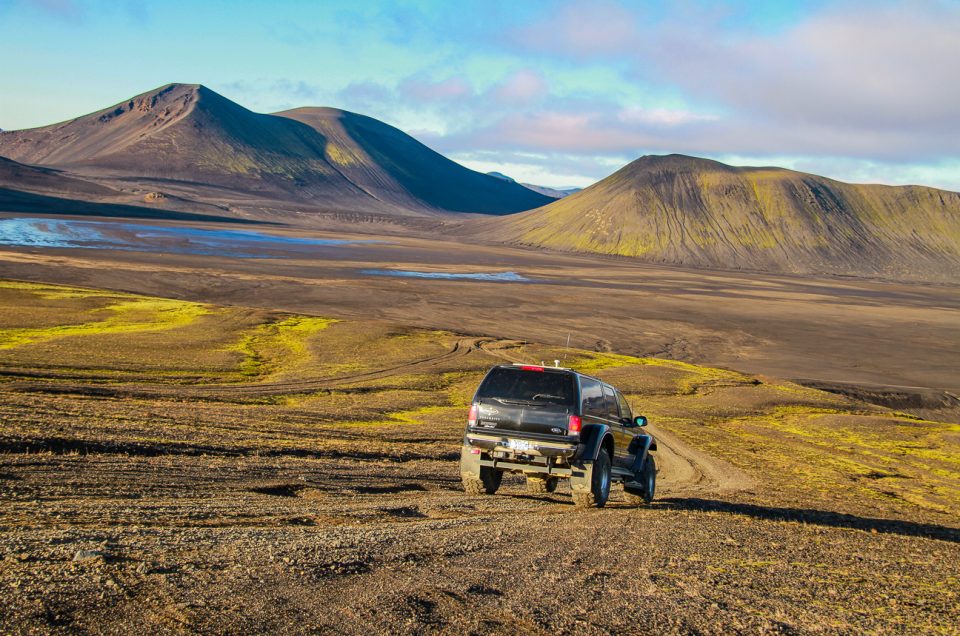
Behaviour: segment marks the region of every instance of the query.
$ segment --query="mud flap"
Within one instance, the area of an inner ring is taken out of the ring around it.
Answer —
[[[461,478],[466,479],[481,479],[481,455],[471,453],[471,447],[464,445],[461,449],[460,468]]]
[[[589,491],[591,487],[593,472],[593,461],[587,462],[579,462],[572,464],[571,468],[570,485],[572,491]]]

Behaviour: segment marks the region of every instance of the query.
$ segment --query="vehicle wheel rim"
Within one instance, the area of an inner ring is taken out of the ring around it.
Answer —
[[[610,476],[609,471],[605,471],[601,477],[601,490],[605,495],[609,491],[610,483]]]

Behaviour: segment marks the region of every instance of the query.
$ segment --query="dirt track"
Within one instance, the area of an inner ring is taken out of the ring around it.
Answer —
[[[754,488],[757,484],[755,480],[728,463],[711,456],[690,446],[660,427],[650,425],[650,431],[656,438],[658,447],[656,455],[659,473],[658,490],[660,495],[666,497],[689,496],[714,496]]]

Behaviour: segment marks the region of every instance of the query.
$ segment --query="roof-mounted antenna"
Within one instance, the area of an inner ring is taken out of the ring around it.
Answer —
[[[566,344],[566,347],[565,354],[562,361],[565,365],[565,361],[570,348],[570,340],[571,336],[570,332],[568,332]]]

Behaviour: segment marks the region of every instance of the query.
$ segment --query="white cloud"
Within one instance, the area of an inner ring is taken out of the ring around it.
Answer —
[[[933,0],[896,3],[859,0],[805,15],[777,32],[731,27],[731,11],[707,10],[697,3],[670,6],[664,15],[653,19],[647,7],[636,8],[606,3],[593,13],[587,5],[571,4],[516,32],[515,49],[526,54],[532,51],[585,68],[597,64],[623,69],[626,81],[650,94],[680,94],[691,107],[684,109],[624,106],[585,117],[547,116],[597,151],[615,144],[609,137],[617,130],[621,136],[620,149],[639,146],[703,153],[787,154],[861,158],[874,161],[929,162],[958,156],[960,137],[960,82],[956,78],[960,47],[960,4]],[[536,134],[519,132],[531,142]],[[549,135],[539,135],[552,147]]]
[[[636,44],[641,35],[636,14],[616,2],[601,1],[597,2],[568,2],[542,21],[511,30],[507,37],[519,48],[590,57],[619,54]]]
[[[676,126],[695,122],[714,121],[719,119],[718,115],[706,114],[698,114],[682,109],[653,108],[651,109],[631,106],[621,109],[616,115],[617,120],[625,124]]]
[[[547,96],[549,89],[547,82],[541,73],[530,69],[522,69],[507,76],[488,91],[488,95],[502,105],[519,106],[530,104],[541,100]]]

